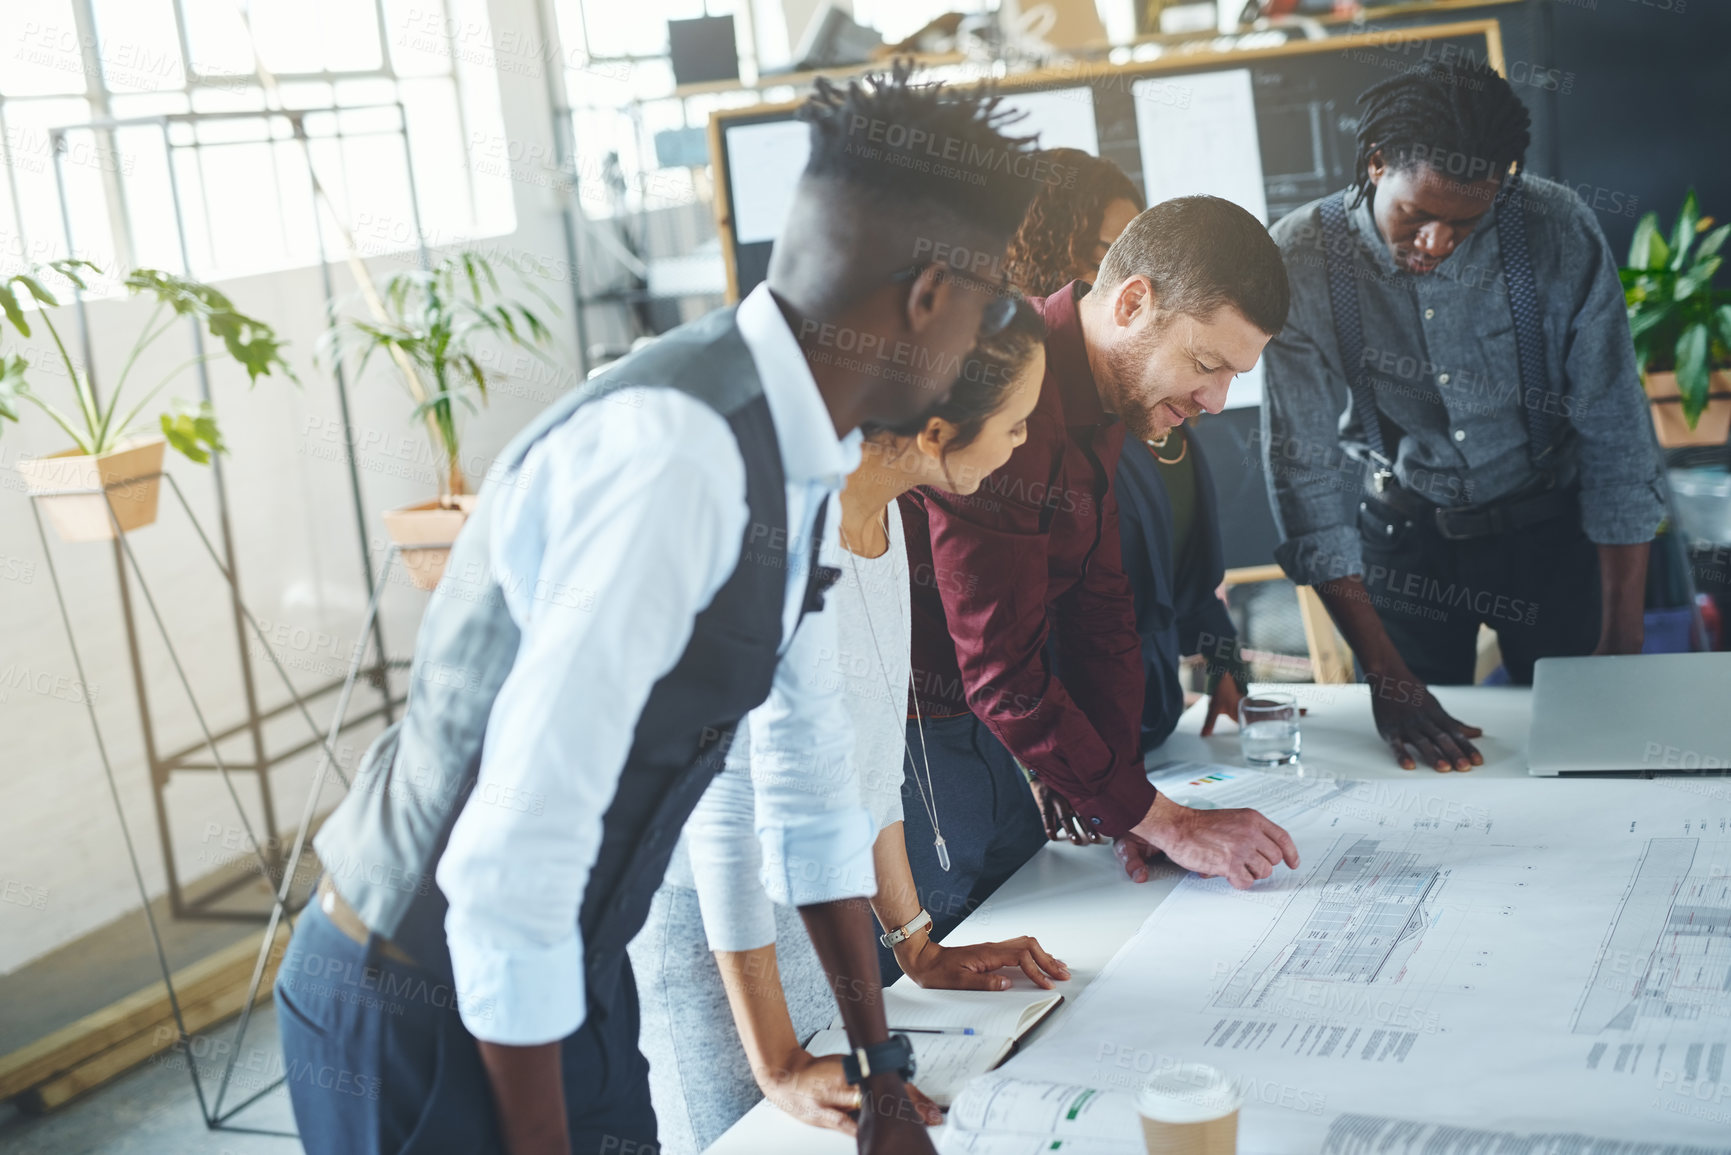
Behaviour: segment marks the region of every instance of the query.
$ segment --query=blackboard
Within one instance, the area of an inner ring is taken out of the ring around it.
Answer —
[[[1087,63],[1015,76],[993,83],[1005,95],[1086,88],[1091,92],[1099,155],[1112,159],[1141,187],[1143,167],[1137,129],[1137,102],[1132,90],[1137,80],[1246,69],[1250,71],[1269,223],[1305,203],[1349,183],[1354,159],[1355,97],[1369,85],[1428,60],[1465,57],[1504,67],[1500,26],[1495,19],[1415,26],[1223,52],[1176,55],[1149,62],[1118,65]],[[717,111],[711,117],[710,140],[715,177],[718,224],[732,299],[738,299],[765,277],[773,241],[750,236],[736,239],[735,221],[759,206],[733,204],[739,178],[762,174],[734,170],[728,130],[749,125],[772,125],[792,121],[800,101]]]

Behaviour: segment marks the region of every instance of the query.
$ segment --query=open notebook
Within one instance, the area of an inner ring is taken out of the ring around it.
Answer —
[[[929,990],[904,983],[885,991],[885,1008],[891,1032],[906,1031],[913,1044],[916,1067],[915,1085],[940,1106],[947,1106],[968,1080],[997,1066],[1009,1055],[1018,1041],[1063,1001],[1063,994],[1027,986],[1000,992]],[[806,1047],[814,1055],[844,1054],[849,1048],[839,1015],[830,1029],[818,1032]]]

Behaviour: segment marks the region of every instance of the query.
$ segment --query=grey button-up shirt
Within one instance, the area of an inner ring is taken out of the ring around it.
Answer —
[[[1381,413],[1400,431],[1393,470],[1400,485],[1444,506],[1477,505],[1511,493],[1534,477],[1527,446],[1526,404],[1549,406],[1560,438],[1557,461],[1579,467],[1582,528],[1595,544],[1633,544],[1651,540],[1664,513],[1660,458],[1635,362],[1616,263],[1590,210],[1567,187],[1527,175],[1528,231],[1534,277],[1540,293],[1550,394],[1523,398],[1516,340],[1502,272],[1494,209],[1434,272],[1415,275],[1397,268],[1373,221],[1368,200],[1349,213],[1368,371]],[[1318,201],[1283,217],[1271,230],[1283,253],[1293,295],[1287,326],[1267,347],[1260,445],[1280,537],[1275,558],[1295,583],[1312,585],[1364,571],[1353,512],[1365,476],[1368,444],[1348,400],[1347,377],[1333,327]]]

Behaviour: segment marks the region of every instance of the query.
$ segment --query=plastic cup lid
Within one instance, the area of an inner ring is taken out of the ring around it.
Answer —
[[[1184,1063],[1157,1074],[1144,1083],[1137,1097],[1138,1110],[1143,1115],[1158,1122],[1189,1123],[1209,1121],[1230,1114],[1241,1106],[1242,1094],[1227,1075],[1215,1067],[1198,1063]]]

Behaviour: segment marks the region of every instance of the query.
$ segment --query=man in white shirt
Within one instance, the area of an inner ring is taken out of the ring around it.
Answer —
[[[327,872],[282,965],[277,990],[291,1096],[308,1150],[326,1152],[652,1153],[656,1139],[625,946],[640,925],[686,816],[718,769],[737,719],[767,697],[808,733],[814,774],[846,764],[853,741],[837,690],[780,658],[797,629],[833,635],[818,548],[834,494],[858,461],[858,425],[903,423],[943,399],[974,340],[1007,321],[1013,301],[960,266],[999,257],[1033,193],[1025,142],[1006,138],[990,101],[910,85],[902,72],[840,91],[824,83],[802,114],[812,125],[813,150],[766,282],[740,305],[675,331],[548,410],[506,449],[423,620],[408,711],[370,750],[350,794],[315,842]],[[872,820],[854,797],[780,791],[758,813],[769,893],[801,910],[856,1049],[862,1152],[931,1150],[903,1086],[901,1050],[886,1034],[870,912]],[[920,163],[932,147],[963,161]]]

